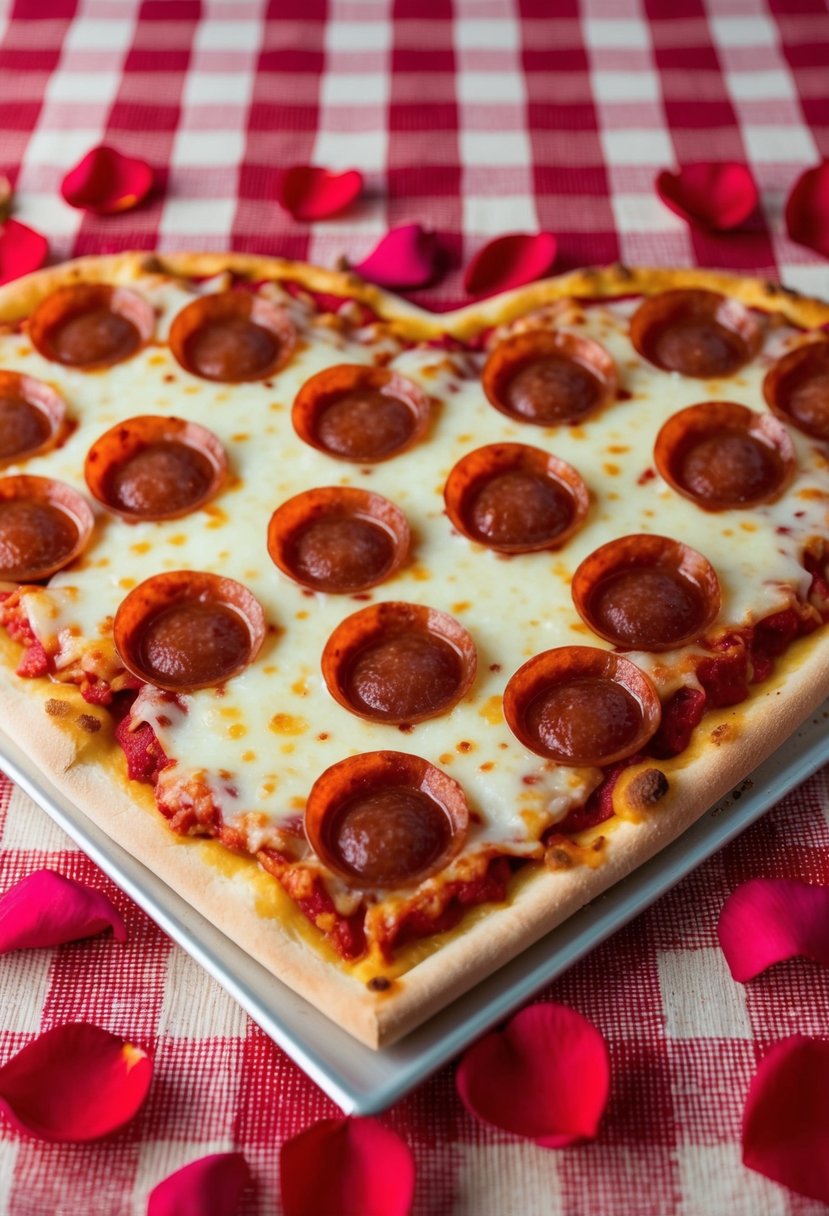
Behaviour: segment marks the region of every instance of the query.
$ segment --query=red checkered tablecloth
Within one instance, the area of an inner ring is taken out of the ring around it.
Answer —
[[[559,237],[559,269],[612,260],[746,269],[829,298],[829,263],[785,237],[781,205],[797,175],[829,154],[829,11],[820,0],[261,0],[0,0],[0,168],[16,186],[16,218],[48,234],[54,258],[132,248],[250,250],[332,264],[343,253],[358,261],[389,227],[415,220],[439,232],[455,266],[439,286],[417,296],[426,306],[447,307],[462,300],[460,267],[488,238],[506,231],[552,230]],[[739,1123],[749,1080],[767,1045],[794,1032],[829,1034],[829,973],[805,962],[786,963],[745,987],[732,982],[715,937],[716,916],[728,892],[750,875],[789,875],[829,884],[829,772],[824,771],[545,993],[591,1017],[609,1041],[613,1070],[612,1098],[598,1142],[556,1153],[477,1124],[462,1109],[448,1068],[382,1116],[412,1146],[418,1170],[415,1216],[667,1216],[807,1216],[824,1210],[741,1167]],[[236,1147],[245,1154],[256,1180],[240,1210],[246,1215],[278,1212],[278,1155],[282,1141],[336,1109],[205,974],[100,874],[23,794],[0,776],[0,890],[45,864],[110,892],[129,924],[127,944],[100,940],[0,958],[0,1062],[48,1027],[67,1020],[91,1020],[149,1048],[157,1071],[147,1106],[128,1128],[104,1144],[50,1146],[19,1137],[0,1123],[0,1210],[13,1216],[116,1216],[144,1212],[149,1189],[177,1167],[207,1153]],[[694,233],[655,198],[652,179],[660,168],[700,159],[746,160],[761,190],[762,214],[748,231],[726,238]],[[153,163],[164,188],[143,208],[105,219],[74,210],[60,200],[59,181],[87,150],[104,141]],[[341,218],[311,227],[294,222],[273,202],[277,174],[293,162],[363,170],[368,186],[362,201]]]

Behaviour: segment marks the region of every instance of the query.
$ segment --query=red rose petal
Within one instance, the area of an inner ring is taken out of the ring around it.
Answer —
[[[0,1108],[16,1128],[38,1138],[55,1142],[93,1140],[110,1134],[134,1117],[146,1098],[153,1071],[152,1061],[143,1050],[92,1024],[71,1023],[53,1028],[32,1041],[0,1068]]]
[[[366,280],[389,289],[412,289],[425,286],[435,278],[443,257],[436,233],[425,231],[420,224],[409,224],[391,230],[363,261],[353,266],[352,270]]]
[[[6,283],[38,269],[45,263],[48,253],[48,243],[45,237],[33,229],[12,219],[7,219],[0,229],[0,284]]]
[[[363,188],[363,176],[358,170],[352,170],[336,173],[321,167],[305,165],[298,165],[285,170],[281,176],[277,188],[277,197],[280,205],[296,219],[302,221],[312,221],[328,218],[342,211],[358,198]]]
[[[117,213],[133,208],[143,201],[151,190],[154,180],[153,170],[146,161],[126,156],[113,147],[102,145],[91,150],[64,178],[61,185],[61,193],[65,201],[74,207],[104,215]]]
[[[569,1008],[552,1004],[537,1004],[520,1011],[502,1031],[490,1033],[468,1050],[457,1069],[456,1084],[461,1100],[472,1115],[496,1127],[531,1139],[543,1147],[558,1148],[594,1138],[609,1096],[610,1070],[608,1051],[602,1035],[586,1018]]]
[[[384,1216],[405,1216],[411,1209],[416,1171],[410,1150],[396,1134],[370,1118],[324,1119],[283,1144],[281,1151],[281,1191],[284,1216]]]
[[[662,170],[656,178],[655,186],[660,199],[672,211],[691,224],[715,231],[728,231],[738,227],[747,220],[757,207],[759,197],[756,184],[749,168],[744,164],[737,162],[701,162],[684,165],[677,173]]]
[[[794,183],[785,205],[785,221],[788,234],[792,241],[812,249],[829,259],[829,161],[824,161],[819,165],[805,171]]]
[[[146,1216],[231,1216],[236,1212],[245,1188],[251,1184],[251,1173],[242,1153],[228,1152],[209,1155],[189,1163],[160,1182],[149,1195]]]
[[[126,929],[122,918],[105,894],[48,869],[42,869],[31,874],[7,890],[0,899],[0,955],[16,949],[54,946],[96,935],[111,927],[117,940],[126,940]]]
[[[557,239],[550,233],[543,232],[536,234],[509,234],[493,240],[480,249],[467,266],[464,276],[464,286],[467,293],[477,296],[488,295],[518,287],[540,278],[552,269],[557,254]]]
[[[791,879],[760,879],[746,881],[732,893],[723,905],[718,924],[719,939],[733,978],[741,983],[750,980],[775,963],[797,957],[805,957],[829,966],[829,888]]]
[[[749,1168],[804,1195],[829,1204],[829,1043],[796,1035],[774,1045],[759,1065],[751,1083],[744,1111],[742,1132],[743,1162]]]

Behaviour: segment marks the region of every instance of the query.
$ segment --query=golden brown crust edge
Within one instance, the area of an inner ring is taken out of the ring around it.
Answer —
[[[199,277],[207,277],[229,270],[254,279],[292,279],[313,290],[355,297],[391,321],[405,322],[407,334],[422,339],[448,332],[459,338],[469,337],[481,328],[509,322],[527,311],[565,297],[598,298],[652,293],[677,288],[701,288],[725,293],[751,307],[780,314],[792,323],[807,329],[829,323],[829,303],[800,294],[771,281],[714,270],[691,268],[627,267],[621,264],[572,271],[445,313],[429,313],[401,298],[366,282],[351,271],[330,270],[304,263],[259,255],[214,252],[168,253],[128,252],[76,259],[16,280],[0,289],[0,319],[13,322],[27,316],[40,299],[62,285],[80,281],[106,281],[113,278],[135,279],[154,273]]]

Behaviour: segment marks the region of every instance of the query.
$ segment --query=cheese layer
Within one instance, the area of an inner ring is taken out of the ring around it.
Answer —
[[[370,329],[341,332],[322,321],[308,304],[265,287],[288,308],[301,335],[297,353],[272,381],[237,385],[212,384],[181,369],[164,342],[171,320],[197,290],[164,276],[149,276],[129,285],[149,298],[159,315],[155,340],[131,360],[103,372],[83,373],[44,360],[23,333],[0,334],[0,365],[48,381],[65,397],[75,430],[60,449],[10,469],[62,479],[89,495],[83,479],[84,458],[92,442],[119,420],[145,413],[172,414],[209,426],[227,449],[232,477],[215,502],[180,520],[130,525],[91,502],[97,521],[92,543],[81,560],[52,579],[47,589],[27,591],[24,603],[34,631],[68,675],[89,646],[110,647],[111,620],[127,591],[156,572],[177,569],[215,571],[248,585],[263,605],[271,632],[255,663],[225,686],[187,695],[180,712],[147,687],[135,707],[177,766],[164,775],[168,783],[198,772],[210,786],[226,822],[243,828],[251,850],[278,839],[274,829],[301,813],[312,783],[327,766],[356,753],[385,749],[415,753],[449,772],[465,790],[474,817],[466,848],[451,870],[461,874],[468,859],[489,849],[538,857],[542,832],[585,799],[601,778],[600,770],[559,767],[525,750],[505,723],[500,703],[507,680],[528,658],[552,647],[575,643],[606,647],[581,621],[572,604],[569,581],[582,558],[621,534],[652,532],[682,540],[705,554],[718,573],[724,597],[713,634],[765,617],[807,592],[809,581],[799,558],[808,539],[826,534],[829,468],[818,444],[793,431],[798,473],[780,501],[749,511],[704,512],[653,475],[653,444],[660,426],[673,412],[699,401],[729,399],[764,412],[761,382],[771,363],[805,336],[769,321],[762,352],[748,367],[723,381],[694,380],[656,370],[636,355],[627,334],[634,301],[564,308],[555,324],[603,343],[616,362],[624,397],[579,427],[546,428],[514,422],[487,403],[479,378],[485,355],[457,354],[423,346],[405,349]],[[386,598],[428,605],[454,615],[470,631],[478,651],[478,676],[468,696],[450,712],[407,729],[360,720],[331,699],[320,674],[320,654],[333,629],[351,612]],[[539,446],[576,466],[591,491],[587,523],[562,549],[505,558],[455,533],[444,511],[442,488],[453,465],[476,446],[507,441]],[[359,598],[308,593],[280,573],[269,560],[265,541],[269,518],[277,505],[305,489],[348,484],[384,494],[405,512],[413,533],[412,557],[396,576]],[[327,366],[377,359],[412,379],[433,398],[433,420],[423,442],[381,465],[359,466],[330,458],[300,441],[289,420],[293,397],[306,379]],[[693,683],[693,647],[665,655],[634,653],[630,657],[652,675],[664,698],[682,682]],[[347,906],[346,892],[331,884],[340,906]],[[218,281],[197,288],[201,292],[225,286]]]

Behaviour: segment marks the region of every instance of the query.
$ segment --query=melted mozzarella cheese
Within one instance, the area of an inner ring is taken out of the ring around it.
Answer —
[[[254,664],[225,686],[183,696],[181,711],[148,687],[136,703],[136,712],[152,726],[182,779],[197,771],[210,784],[226,821],[244,828],[252,850],[275,839],[280,824],[302,812],[311,784],[327,766],[357,753],[385,749],[416,753],[448,772],[462,784],[474,815],[464,857],[491,846],[520,855],[539,855],[542,831],[584,800],[600,779],[600,770],[559,767],[527,751],[509,731],[500,709],[508,678],[533,654],[568,643],[607,646],[582,623],[571,602],[570,581],[579,562],[617,535],[650,531],[685,541],[705,554],[718,572],[724,597],[717,629],[747,624],[787,605],[793,589],[804,595],[810,581],[799,560],[806,538],[826,533],[829,471],[818,445],[794,432],[798,475],[779,502],[750,511],[704,512],[653,475],[653,443],[661,422],[686,405],[705,400],[732,400],[763,411],[762,380],[772,360],[803,338],[785,327],[770,328],[762,355],[735,376],[719,381],[693,380],[655,370],[634,353],[627,334],[631,302],[558,310],[557,324],[603,343],[617,363],[621,385],[630,395],[578,427],[546,428],[514,422],[487,403],[478,377],[485,358],[426,348],[398,351],[384,338],[384,362],[416,382],[436,401],[427,439],[387,462],[365,467],[332,459],[300,441],[289,420],[292,400],[305,379],[329,365],[371,362],[378,347],[321,324],[303,303],[283,298],[303,338],[292,361],[269,382],[234,385],[210,383],[183,371],[162,341],[176,312],[193,297],[181,284],[150,277],[137,285],[159,312],[157,340],[129,361],[100,373],[85,373],[44,361],[23,335],[0,336],[0,364],[48,381],[65,397],[76,428],[62,449],[27,462],[25,471],[63,479],[86,493],[82,469],[90,443],[117,421],[141,413],[173,414],[202,423],[217,434],[227,451],[233,477],[217,500],[183,519],[130,525],[97,507],[94,539],[82,560],[24,598],[32,627],[45,643],[59,643],[58,667],[67,668],[91,644],[106,648],[112,616],[129,589],[159,571],[190,568],[227,574],[248,586],[261,601],[272,631]],[[407,729],[357,719],[330,697],[320,674],[320,654],[335,626],[369,599],[409,600],[451,613],[470,631],[478,649],[478,675],[470,694],[450,712]],[[562,550],[504,557],[455,534],[443,509],[442,486],[460,457],[485,443],[522,442],[553,452],[580,470],[592,498],[586,524]],[[271,512],[286,498],[320,485],[354,485],[384,494],[406,512],[415,539],[411,559],[391,580],[359,598],[308,593],[278,572],[267,554],[266,533]],[[632,654],[633,660],[652,673],[664,696],[694,675],[690,649],[668,655]]]

